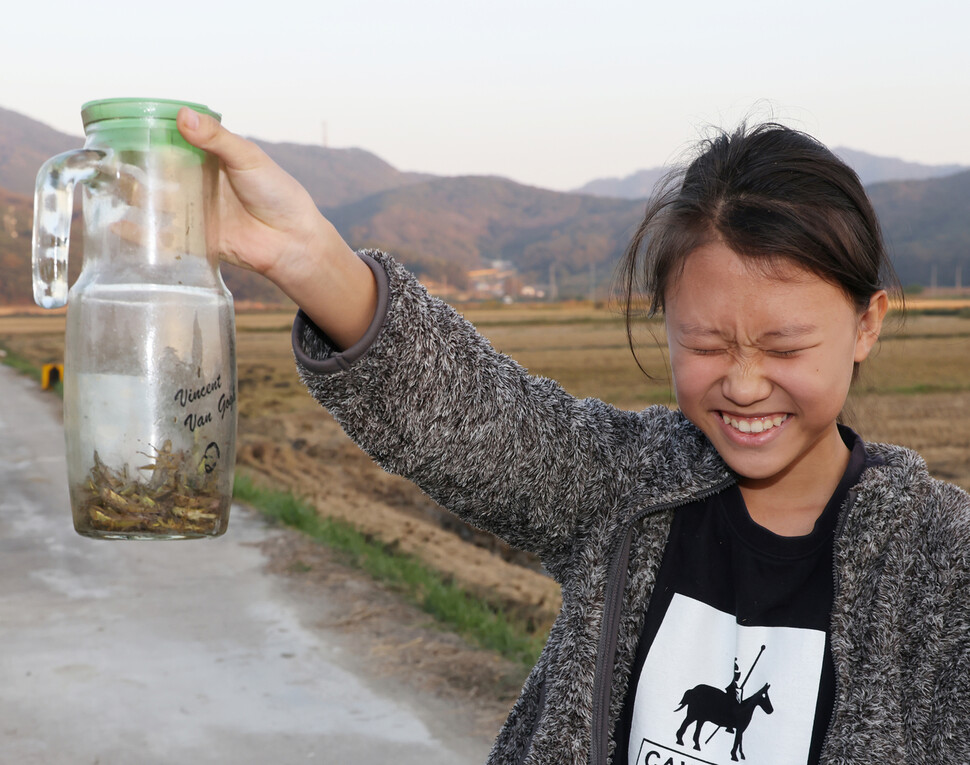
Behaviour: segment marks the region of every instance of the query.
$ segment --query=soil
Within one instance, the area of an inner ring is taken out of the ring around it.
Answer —
[[[259,314],[242,319],[254,330],[239,334],[239,427],[237,439],[237,465],[274,487],[291,491],[312,504],[321,515],[344,520],[384,544],[416,556],[469,591],[509,613],[539,633],[548,630],[561,605],[559,586],[543,573],[535,558],[507,546],[500,540],[455,518],[406,480],[383,471],[347,437],[330,415],[308,394],[296,374],[288,337],[277,324],[281,317],[262,316],[265,326],[257,325]]]
[[[541,571],[537,561],[451,516],[410,483],[382,471],[346,437],[330,415],[319,409],[241,420],[236,463],[277,487],[289,489],[314,505],[319,514],[347,521],[364,533],[396,549],[415,556],[477,596],[481,597],[527,624],[534,631],[549,629],[561,603],[558,585]]]
[[[344,564],[337,553],[292,530],[285,530],[259,545],[269,560],[267,567],[270,572],[289,579],[288,586],[315,594],[324,591],[328,600],[343,617],[317,626],[343,634],[353,642],[355,654],[366,657],[369,671],[378,676],[389,676],[404,687],[421,691],[446,703],[464,725],[467,735],[490,741],[495,737],[517,695],[524,677],[521,666],[501,658],[495,653],[474,648],[452,633],[436,628],[428,615],[400,598],[366,575]]]

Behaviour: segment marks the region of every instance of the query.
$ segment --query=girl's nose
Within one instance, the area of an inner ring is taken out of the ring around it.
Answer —
[[[722,380],[722,393],[727,399],[740,406],[749,406],[765,399],[770,395],[772,386],[758,360],[754,358],[737,358],[731,365],[729,370]]]

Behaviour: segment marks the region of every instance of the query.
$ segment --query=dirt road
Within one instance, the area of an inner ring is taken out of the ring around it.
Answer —
[[[398,763],[463,765],[485,760],[498,710],[490,700],[474,709],[408,681],[383,658],[378,647],[397,657],[430,655],[420,646],[433,642],[416,622],[375,621],[368,630],[347,630],[348,621],[368,619],[360,608],[378,616],[397,607],[370,591],[374,586],[345,575],[326,561],[326,555],[241,507],[234,507],[228,534],[218,540],[158,543],[93,541],[74,534],[69,517],[59,401],[38,391],[35,384],[0,365],[0,762],[167,765],[171,763]],[[423,669],[415,658],[420,672],[440,677],[441,666]],[[467,654],[465,647],[453,646],[456,658]]]

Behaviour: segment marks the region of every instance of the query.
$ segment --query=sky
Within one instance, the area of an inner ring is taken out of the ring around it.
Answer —
[[[0,105],[81,137],[80,106],[88,100],[125,96],[172,98],[203,103],[222,114],[226,127],[259,139],[367,149],[400,169],[446,175],[499,175],[532,185],[567,191],[595,178],[617,177],[678,160],[710,126],[732,127],[741,119],[775,119],[811,133],[826,143],[931,164],[970,163],[970,3],[965,0],[800,0],[685,0],[488,0],[282,0],[222,3],[180,0],[146,6],[114,0],[19,2],[5,12],[0,38]]]

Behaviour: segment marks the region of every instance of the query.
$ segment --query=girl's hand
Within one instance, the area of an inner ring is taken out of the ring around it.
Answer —
[[[344,348],[363,336],[373,317],[376,304],[376,289],[372,274],[319,211],[307,191],[254,144],[230,132],[216,120],[183,107],[177,116],[177,127],[187,142],[218,157],[221,162],[220,176],[219,249],[223,260],[255,271],[269,278],[300,306],[329,337]]]
[[[326,239],[323,230],[327,223],[303,187],[277,165],[255,144],[230,132],[216,120],[183,107],[178,114],[177,125],[184,138],[190,143],[215,155],[221,160],[220,181],[220,254],[224,260],[269,276],[285,260],[305,258],[307,247],[313,246],[318,238]]]

